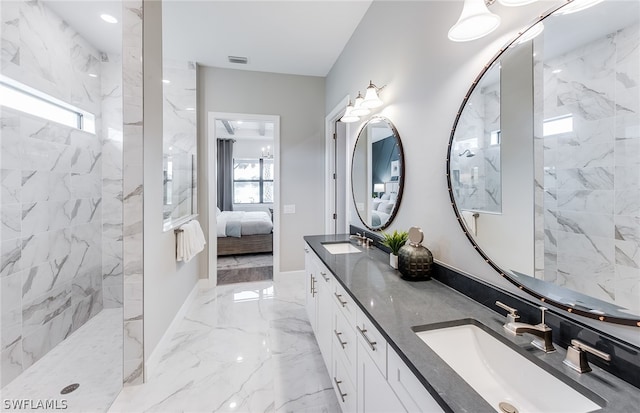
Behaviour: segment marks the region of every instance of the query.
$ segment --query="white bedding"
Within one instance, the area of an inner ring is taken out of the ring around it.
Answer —
[[[272,232],[273,224],[269,215],[263,211],[223,211],[217,215],[217,237],[225,237],[229,236],[238,237],[246,235],[268,234]]]

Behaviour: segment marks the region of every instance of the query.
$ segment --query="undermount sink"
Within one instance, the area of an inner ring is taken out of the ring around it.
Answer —
[[[513,348],[507,340],[475,320],[470,319],[427,326],[413,327],[413,331],[422,340],[498,412],[509,412],[513,406],[519,412],[592,412],[599,409],[605,402],[587,389],[583,389],[583,393],[592,393],[592,398],[600,400],[601,406],[573,387],[582,387],[576,383],[572,385],[566,383],[537,364],[519,351],[519,347]]]
[[[338,242],[336,243],[322,243],[323,247],[331,254],[341,254],[358,253],[362,251],[355,247],[349,242]]]

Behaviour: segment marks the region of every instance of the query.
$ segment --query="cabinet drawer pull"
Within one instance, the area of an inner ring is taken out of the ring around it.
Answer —
[[[315,285],[316,281],[315,277],[311,276],[311,291],[312,297],[315,297],[316,292]]]
[[[349,303],[346,301],[342,301],[341,296],[342,298],[342,295],[337,293],[334,293],[339,302],[342,306],[343,307],[347,307],[345,306]]]
[[[334,330],[334,334],[335,334],[339,342],[343,349],[344,349],[347,343],[348,342],[343,342],[340,337],[342,334],[341,332],[337,332],[337,330]]]
[[[334,381],[336,385],[336,387],[341,398],[343,403],[345,402],[345,396],[347,396],[347,393],[342,393],[342,391],[339,386],[342,381],[338,381],[334,376]]]
[[[325,281],[325,282],[329,282],[330,281],[330,277],[326,277],[326,273],[324,272],[320,272],[321,275]]]
[[[304,249],[305,253],[309,253],[309,249],[305,247]]]
[[[366,334],[367,330],[366,328],[361,329],[359,326],[356,326],[357,329],[362,336],[369,345],[372,351],[376,351],[375,345],[378,343],[374,342],[370,341]]]

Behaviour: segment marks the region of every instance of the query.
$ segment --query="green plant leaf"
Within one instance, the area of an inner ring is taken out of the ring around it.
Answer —
[[[408,238],[408,232],[404,231],[400,231],[394,230],[393,234],[382,232],[382,239],[381,243],[391,249],[393,254],[397,255],[400,249],[406,242]]]

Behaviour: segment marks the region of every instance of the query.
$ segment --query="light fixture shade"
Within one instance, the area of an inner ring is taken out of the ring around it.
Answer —
[[[383,105],[383,101],[379,97],[377,93],[378,89],[370,80],[370,84],[366,91],[364,99],[360,106],[371,109],[379,107]]]
[[[544,26],[542,22],[539,22],[530,28],[525,32],[514,42],[514,46],[525,43],[533,39],[539,35],[544,31]]]
[[[575,13],[586,9],[594,6],[602,2],[604,0],[575,0],[567,4],[556,12],[562,15]]]
[[[364,116],[368,115],[371,111],[367,108],[361,105],[364,100],[364,99],[359,91],[357,96],[354,102],[354,106],[350,113],[355,116]]]
[[[348,123],[355,122],[359,121],[359,117],[352,114],[352,111],[354,107],[350,100],[349,101],[344,114],[340,120],[341,122]]]
[[[537,0],[498,0],[499,3],[505,6],[512,7],[522,6],[536,2]]]
[[[485,4],[484,0],[465,0],[462,12],[459,19],[455,25],[451,27],[448,33],[448,38],[453,41],[459,42],[470,41],[486,36],[497,28],[500,23],[500,17],[490,12]]]
[[[384,192],[384,184],[382,183],[377,183],[375,184],[374,185],[374,192],[379,193]]]

